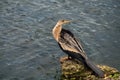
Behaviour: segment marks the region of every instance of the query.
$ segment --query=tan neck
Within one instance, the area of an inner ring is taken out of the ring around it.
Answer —
[[[62,25],[56,24],[56,25],[53,29],[52,33],[56,41],[58,42],[60,35],[60,33],[62,29]]]

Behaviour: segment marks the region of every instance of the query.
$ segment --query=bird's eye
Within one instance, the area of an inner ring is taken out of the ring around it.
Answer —
[[[61,21],[64,22],[64,20]]]

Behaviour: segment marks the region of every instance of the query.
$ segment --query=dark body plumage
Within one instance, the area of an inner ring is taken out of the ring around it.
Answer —
[[[60,47],[64,52],[68,54],[68,56],[70,56],[72,58],[79,60],[84,63],[84,65],[92,70],[96,75],[100,77],[104,77],[104,73],[95,65],[89,60],[82,47],[80,43],[74,36],[71,32],[62,28],[61,33],[60,31],[59,41],[58,39],[59,42],[58,43]]]

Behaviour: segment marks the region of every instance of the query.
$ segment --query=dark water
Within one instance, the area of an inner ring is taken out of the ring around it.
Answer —
[[[108,65],[116,68],[120,70],[120,1],[118,0],[0,0],[0,80],[58,80],[58,79],[60,75],[60,67],[59,58],[65,54],[60,50],[60,49],[55,41],[52,36],[51,31],[54,26],[59,19],[61,19],[78,20],[76,21],[64,26],[64,28],[71,30],[77,37],[81,39],[83,45],[85,50],[88,55],[95,63]]]

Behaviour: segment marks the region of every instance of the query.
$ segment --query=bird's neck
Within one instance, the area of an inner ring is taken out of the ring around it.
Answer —
[[[62,29],[62,25],[58,24],[56,24],[55,27],[54,27],[52,32],[54,37],[57,42],[58,42],[60,35],[60,33]]]

